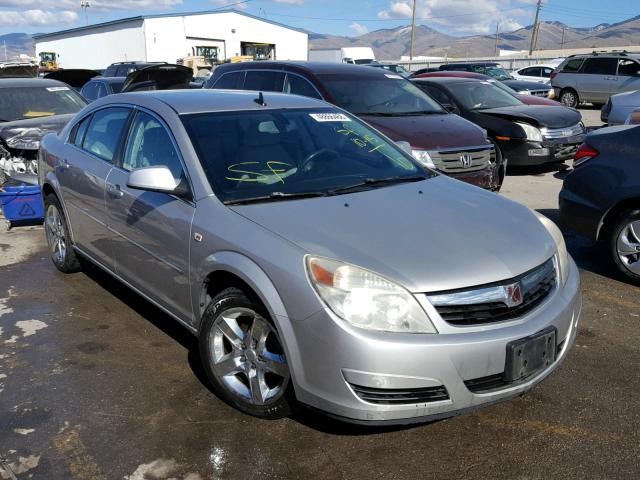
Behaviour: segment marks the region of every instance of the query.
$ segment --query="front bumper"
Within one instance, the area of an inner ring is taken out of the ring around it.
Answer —
[[[358,329],[337,318],[326,309],[305,320],[291,322],[296,341],[296,360],[289,365],[292,370],[296,395],[300,402],[346,421],[373,424],[390,423],[397,424],[417,422],[451,416],[479,407],[513,398],[526,392],[556,369],[565,358],[575,338],[581,307],[579,272],[573,260],[565,288],[558,288],[540,305],[523,317],[509,321],[472,327],[454,327],[441,320],[432,306],[424,305],[440,334],[396,334]],[[534,334],[550,326],[557,328],[557,343],[560,347],[556,359],[550,366],[519,383],[510,384],[485,393],[474,393],[466,386],[465,381],[501,374],[505,368],[507,343]],[[407,404],[384,404],[365,401],[355,393],[354,385],[375,389],[419,389],[445,387],[448,399]]]
[[[439,172],[452,178],[489,190],[494,190],[498,188],[500,183],[499,172],[499,167],[496,163],[492,163],[482,170],[460,173],[451,173]]]
[[[580,144],[584,141],[585,135],[575,135],[577,136],[554,140],[545,140],[539,142],[522,139],[503,140],[499,141],[504,157],[508,159],[510,166],[531,166],[562,162],[572,159]]]

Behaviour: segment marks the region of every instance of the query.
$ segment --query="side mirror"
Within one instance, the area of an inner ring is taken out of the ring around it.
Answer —
[[[450,104],[444,104],[443,106],[447,112],[457,114],[461,113],[460,112],[456,105]]]
[[[175,194],[178,184],[167,166],[154,166],[135,170],[130,173],[127,180],[127,186],[135,189]]]

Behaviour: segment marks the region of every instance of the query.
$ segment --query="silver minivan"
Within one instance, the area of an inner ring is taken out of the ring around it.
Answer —
[[[545,217],[517,203],[427,169],[383,135],[349,113],[325,102],[300,96],[240,91],[187,90],[118,94],[99,99],[80,112],[59,134],[45,137],[40,153],[40,181],[45,199],[45,231],[52,261],[61,272],[77,272],[85,259],[97,265],[172,316],[199,339],[200,356],[208,378],[222,399],[244,412],[263,418],[282,418],[302,403],[346,421],[368,423],[406,423],[447,416],[521,395],[549,375],[565,359],[575,339],[581,308],[579,273],[556,226]]]
[[[587,55],[571,55],[560,64],[551,76],[551,84],[554,89],[555,98],[559,99],[565,106],[576,108],[582,102],[591,103],[598,106],[604,105],[611,95],[629,91],[640,90],[640,54],[620,53],[595,53]]]

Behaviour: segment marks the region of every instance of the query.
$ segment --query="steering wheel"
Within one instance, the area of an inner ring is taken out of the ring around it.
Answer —
[[[323,155],[327,155],[331,157],[332,160],[340,157],[338,152],[332,149],[324,147],[314,152],[309,155],[301,162],[300,171],[306,174],[313,170],[313,164],[317,158]]]

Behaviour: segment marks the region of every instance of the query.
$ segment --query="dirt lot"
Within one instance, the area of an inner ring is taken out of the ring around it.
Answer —
[[[344,425],[307,411],[294,418],[268,422],[245,416],[224,404],[209,390],[198,362],[194,338],[165,315],[96,269],[73,275],[58,274],[46,256],[42,229],[34,226],[0,233],[0,457],[19,479],[153,479],[386,478],[502,478],[506,479],[595,478],[640,478],[640,304],[638,288],[619,281],[598,245],[565,232],[570,251],[580,266],[584,299],[583,314],[575,347],[559,370],[526,396],[464,416],[414,427],[376,429]],[[557,219],[557,193],[561,184],[561,173],[515,172],[507,178],[503,193]],[[7,469],[0,466],[0,478],[11,478]]]

